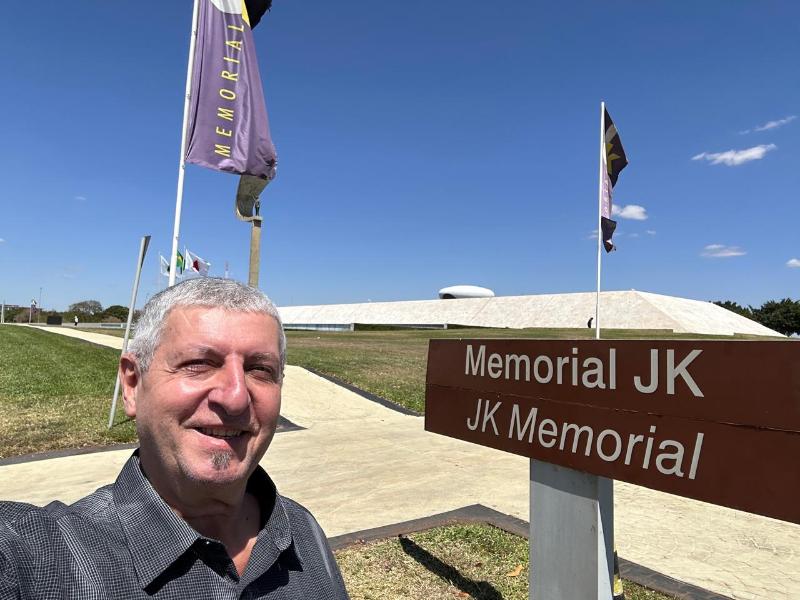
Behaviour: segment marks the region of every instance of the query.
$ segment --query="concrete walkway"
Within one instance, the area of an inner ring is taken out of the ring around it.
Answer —
[[[283,493],[306,505],[314,513],[330,537],[419,518],[477,503],[528,520],[528,459],[424,432],[422,418],[400,414],[297,367],[288,367],[284,386],[282,415],[306,429],[277,434],[262,463]],[[616,541],[620,556],[664,574],[736,599],[786,600],[800,598],[800,526],[617,482],[615,486]],[[56,498],[69,503],[114,480],[130,449],[58,458],[0,467],[0,494],[3,498],[42,504]],[[93,342],[117,346],[121,339],[101,336]],[[74,336],[83,332],[64,329]]]

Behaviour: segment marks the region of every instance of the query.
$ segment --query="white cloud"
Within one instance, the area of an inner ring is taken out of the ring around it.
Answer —
[[[629,234],[629,237],[633,238],[637,238],[641,236],[640,235],[639,233],[633,233]]]
[[[646,230],[646,232],[647,234],[652,236],[656,235],[657,232],[654,230]]]
[[[770,121],[763,125],[755,127],[754,130],[758,132],[777,128],[789,123],[797,118],[795,115],[791,115],[782,119]]]
[[[714,164],[723,164],[727,166],[737,166],[755,160],[762,159],[766,153],[777,148],[776,144],[769,144],[765,145],[760,145],[741,150],[730,150],[725,152],[715,153],[710,153],[704,152],[693,156],[691,160],[706,160]]]
[[[646,209],[644,207],[637,205],[627,205],[621,208],[616,205],[612,205],[612,216],[618,216],[624,219],[639,220],[646,220],[648,217],[646,213]]]
[[[82,202],[86,201],[88,199],[84,196],[82,195],[78,195],[73,198],[76,200]]]
[[[791,258],[793,259],[788,260],[786,264],[787,267],[792,268],[800,268],[800,259],[795,258]]]
[[[595,229],[590,232],[586,239],[594,239],[596,240],[598,236],[598,231]]]
[[[791,115],[781,119],[775,120],[767,122],[763,125],[757,126],[752,129],[745,130],[740,132],[742,134],[747,134],[753,132],[758,132],[765,131],[778,128],[791,122],[798,117],[795,115]]]
[[[725,258],[745,255],[747,252],[736,246],[728,246],[720,244],[711,244],[704,247],[704,249],[701,255],[705,257],[716,258]]]
[[[0,238],[0,243],[5,243],[6,240],[2,238]]]

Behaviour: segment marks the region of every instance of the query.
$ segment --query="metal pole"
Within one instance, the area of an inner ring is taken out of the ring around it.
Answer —
[[[199,0],[194,0],[192,24],[186,82],[186,87],[183,120],[180,155],[173,236],[172,251],[170,259],[169,286],[174,285],[176,277],[180,226],[185,170],[185,160],[191,92],[192,75],[197,34],[197,26],[199,10]]]
[[[142,237],[139,253],[129,309],[121,354],[123,354],[127,351],[127,347],[138,290],[142,267],[151,236],[147,235]],[[118,368],[116,379],[115,386],[109,418],[108,425],[109,430],[112,427],[115,415],[120,385],[119,369]]]
[[[604,137],[604,118],[605,108],[604,101],[601,101],[600,114],[600,161],[599,174],[598,197],[598,227],[597,231],[598,235],[597,246],[597,284],[596,301],[595,324],[595,335],[596,339],[600,339],[600,303],[602,244],[602,218],[603,184],[603,170],[605,165],[604,154],[605,156]]]
[[[530,463],[530,549],[529,600],[613,600],[613,480],[532,459]]]
[[[2,304],[0,308],[0,324],[4,324],[5,301],[3,299]]]
[[[257,215],[252,218],[252,225],[250,243],[250,257],[248,285],[258,289],[259,281],[260,259],[260,252],[262,217]]]
[[[42,287],[40,287],[39,300],[37,314],[37,324],[40,323],[41,308],[42,304],[41,303],[42,291]]]

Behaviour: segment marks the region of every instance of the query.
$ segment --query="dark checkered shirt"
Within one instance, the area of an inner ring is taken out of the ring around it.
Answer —
[[[70,506],[55,501],[43,509],[22,503],[0,502],[0,599],[75,599],[86,600],[140,598],[181,599],[299,599],[340,600],[348,597],[337,565],[321,528],[305,508],[277,493],[273,482],[259,466],[248,482],[248,490],[260,501],[263,523],[244,573],[241,578],[221,542],[201,536],[167,506],[146,478],[140,467],[137,452],[124,465],[117,481]]]

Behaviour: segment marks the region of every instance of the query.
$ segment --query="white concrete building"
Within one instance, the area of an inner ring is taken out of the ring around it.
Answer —
[[[588,319],[594,315],[596,294],[592,292],[577,293],[434,300],[360,303],[351,304],[279,307],[282,320],[287,328],[350,329],[354,324],[445,327],[453,325],[504,328],[586,328]],[[601,292],[601,327],[616,329],[658,329],[681,333],[728,335],[745,334],[783,337],[779,333],[712,303],[638,291]]]

